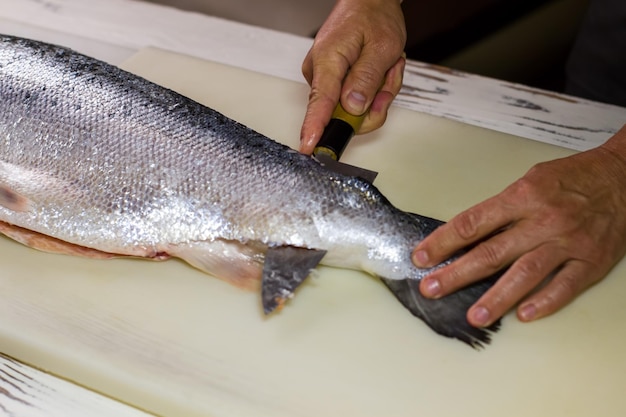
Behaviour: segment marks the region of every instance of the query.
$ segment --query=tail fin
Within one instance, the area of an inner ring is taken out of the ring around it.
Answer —
[[[414,315],[426,322],[434,331],[444,336],[458,339],[475,348],[479,348],[491,342],[491,333],[497,331],[501,325],[499,320],[487,328],[477,328],[470,325],[466,318],[467,311],[495,282],[502,273],[498,273],[487,279],[480,281],[439,299],[428,299],[422,296],[419,290],[420,280],[415,279],[397,280],[381,278],[385,284],[402,304]],[[412,214],[426,236],[445,222],[439,220],[423,216]]]
[[[495,282],[495,278],[478,282],[440,299],[428,299],[422,296],[419,290],[419,280],[408,279],[404,280],[394,280],[382,278],[382,280],[397,298],[411,313],[425,322],[436,332],[444,336],[458,339],[475,348],[479,348],[491,342],[491,333],[497,331],[501,325],[499,320],[486,329],[474,327],[467,322],[466,313],[470,306]]]

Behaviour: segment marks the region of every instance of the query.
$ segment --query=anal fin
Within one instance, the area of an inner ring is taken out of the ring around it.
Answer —
[[[269,247],[266,254],[262,277],[262,288],[261,292],[263,307],[266,315],[277,309],[281,309],[287,299],[293,296],[296,289],[309,275],[312,269],[316,267],[327,251],[289,246]]]

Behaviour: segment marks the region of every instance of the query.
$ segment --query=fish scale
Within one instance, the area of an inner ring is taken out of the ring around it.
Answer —
[[[405,307],[436,331],[476,346],[489,341],[489,331],[468,326],[464,312],[493,282],[483,282],[439,300],[426,300],[418,293],[419,280],[433,269],[417,269],[411,262],[411,249],[441,222],[397,209],[368,181],[331,172],[313,158],[301,154],[197,102],[110,65],[62,47],[10,36],[0,37],[0,220],[15,229],[11,236],[18,239],[23,229],[40,234],[27,240],[29,245],[46,251],[48,239],[65,243],[70,253],[76,247],[118,255],[162,259],[169,256],[180,257],[201,270],[242,287],[252,287],[262,279],[304,277],[319,262],[329,266],[362,270],[383,280]],[[301,254],[314,255],[301,263]]]

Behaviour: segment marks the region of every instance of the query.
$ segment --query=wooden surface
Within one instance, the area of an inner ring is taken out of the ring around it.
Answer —
[[[410,60],[406,67],[403,87],[395,102],[396,105],[424,113],[430,114],[497,131],[581,151],[595,147],[601,144],[626,123],[626,108],[599,103],[507,82],[456,71]]]
[[[94,392],[31,367],[5,356],[0,355],[0,381],[2,388],[0,392],[0,416],[20,417],[44,415],[48,417],[67,417],[72,415],[86,417],[148,417],[152,415]]]
[[[321,415],[402,416],[425,414],[431,416],[622,415],[626,410],[622,389],[626,381],[626,367],[621,348],[626,340],[622,300],[626,292],[623,263],[603,282],[558,315],[527,326],[508,316],[492,345],[479,353],[458,342],[440,337],[404,310],[379,282],[361,273],[322,268],[279,315],[264,319],[257,294],[245,293],[176,261],[157,263],[138,260],[95,261],[39,253],[4,239],[0,245],[6,259],[0,284],[0,344],[9,355],[161,416],[317,416]],[[352,144],[346,153],[347,161],[380,171],[377,185],[400,208],[444,219],[499,190],[536,162],[570,154],[572,151],[398,108],[383,129]],[[145,50],[124,66],[200,100],[268,135],[294,146],[297,142],[301,105],[307,94],[305,85],[154,50]]]

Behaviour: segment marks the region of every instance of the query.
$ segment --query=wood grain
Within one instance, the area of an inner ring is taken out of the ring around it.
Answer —
[[[152,415],[121,403],[64,380],[55,377],[3,355],[0,355],[0,416],[29,416],[68,417],[74,416],[81,417],[89,416],[94,417],[148,417]]]
[[[399,106],[481,127],[575,150],[582,151],[595,147],[603,143],[626,123],[626,108],[601,103],[503,81],[457,71],[447,68],[408,60],[406,67],[403,87],[395,102]]]
[[[68,42],[68,35],[108,43],[134,51],[150,46],[303,83],[301,63],[312,43],[313,39],[232,22],[206,15],[190,13],[146,3],[126,0],[92,0],[87,9],[81,0],[0,0],[0,17],[28,26],[33,25],[54,32],[54,38]],[[408,61],[406,68],[403,88],[395,102],[396,106],[442,117],[485,128],[576,150],[584,150],[600,145],[626,123],[626,108],[609,105],[463,72],[422,62]]]

